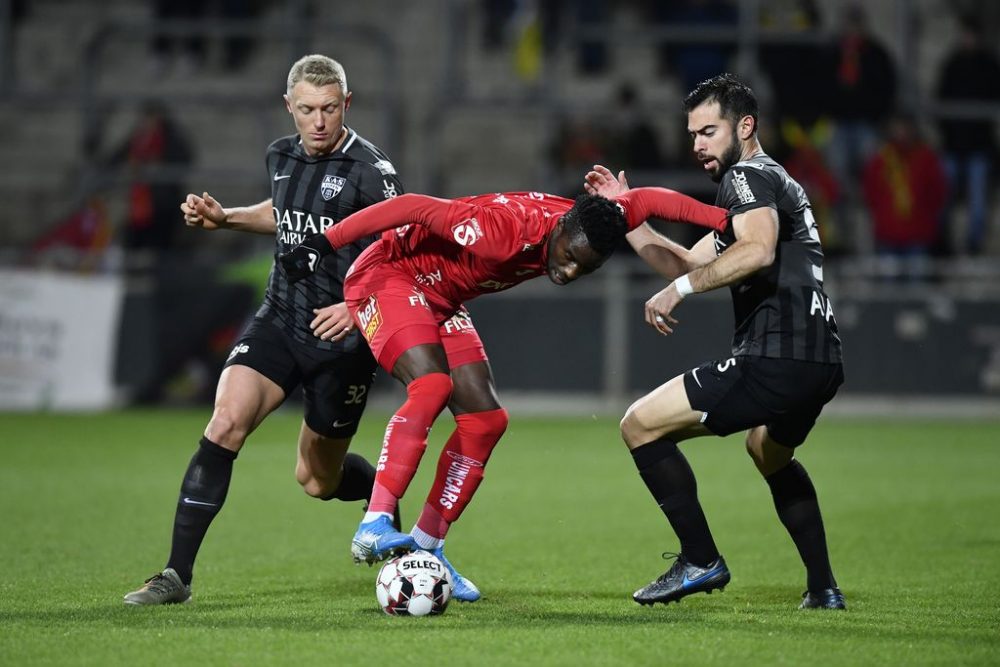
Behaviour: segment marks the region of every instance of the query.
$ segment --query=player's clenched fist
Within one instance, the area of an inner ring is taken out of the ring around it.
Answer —
[[[185,222],[189,226],[195,226],[210,230],[214,230],[225,226],[226,214],[221,204],[205,191],[202,196],[188,194],[185,200],[180,206]]]
[[[333,247],[323,234],[316,234],[311,236],[290,251],[279,255],[278,261],[290,283],[294,283],[314,273],[323,257],[333,252]]]

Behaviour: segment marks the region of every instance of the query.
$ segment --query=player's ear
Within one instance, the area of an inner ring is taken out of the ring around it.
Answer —
[[[344,111],[346,112],[349,108],[352,98],[352,92],[348,91],[345,96],[344,101]]]
[[[748,115],[740,119],[739,132],[740,137],[743,141],[749,139],[753,134],[755,130],[755,121],[753,117]]]
[[[291,115],[292,112],[292,108],[290,99],[288,95],[284,93],[283,98],[285,103],[286,109]]]

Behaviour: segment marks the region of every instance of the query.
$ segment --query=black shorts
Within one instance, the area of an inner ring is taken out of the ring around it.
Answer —
[[[766,425],[770,437],[779,444],[795,448],[803,443],[825,405],[833,398],[844,379],[842,365],[751,356],[738,356],[706,363],[684,374],[684,384],[692,408],[703,412],[702,422],[712,433],[722,436],[762,425]]]
[[[267,320],[255,317],[235,344],[225,366],[240,365],[252,368],[280,386],[287,396],[301,383],[303,391],[305,423],[316,433],[330,438],[346,438],[355,435],[364,410],[377,365],[364,341],[352,352],[322,350],[296,341]]]

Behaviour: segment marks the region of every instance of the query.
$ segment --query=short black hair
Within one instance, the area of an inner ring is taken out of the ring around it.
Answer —
[[[755,133],[758,125],[758,105],[756,97],[752,89],[730,73],[723,73],[700,83],[684,98],[683,107],[685,112],[689,113],[695,108],[704,103],[714,101],[719,103],[721,116],[732,122],[734,128],[742,117],[749,116],[753,117]]]
[[[603,259],[609,257],[623,240],[628,230],[623,211],[617,203],[598,195],[582,194],[577,197],[573,206],[562,218],[565,232],[572,235],[582,234],[590,248]]]

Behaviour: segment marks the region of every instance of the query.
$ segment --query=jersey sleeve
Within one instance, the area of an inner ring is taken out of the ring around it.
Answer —
[[[737,214],[758,208],[765,207],[776,208],[779,195],[778,189],[782,186],[775,173],[752,167],[741,166],[737,165],[727,171],[720,185],[720,194],[718,202],[732,214]]]
[[[405,194],[381,202],[356,212],[324,232],[328,240],[334,248],[339,248],[362,237],[413,223],[422,226],[435,235],[465,248],[471,253],[486,258],[503,258],[509,256],[512,243],[517,244],[519,237],[502,218],[493,211],[465,201],[444,199],[418,194]]]
[[[668,221],[683,222],[705,227],[718,231],[724,230],[727,223],[727,210],[703,203],[691,197],[669,189],[656,187],[642,187],[632,189],[615,199],[623,207],[629,231],[634,230],[650,217],[657,217]]]

